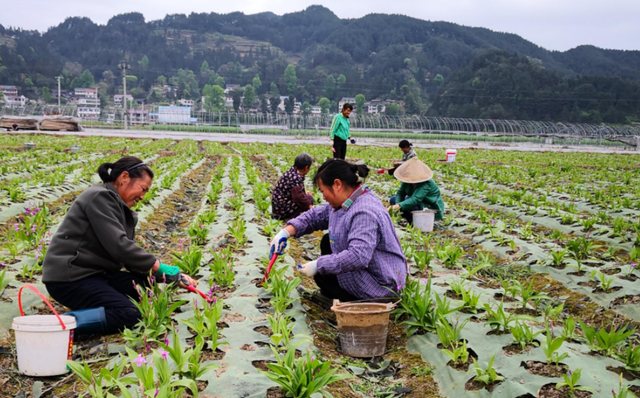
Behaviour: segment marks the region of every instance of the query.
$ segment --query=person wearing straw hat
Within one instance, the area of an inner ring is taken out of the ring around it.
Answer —
[[[402,210],[402,215],[411,225],[413,221],[412,212],[426,209],[438,210],[435,216],[435,221],[442,220],[445,207],[440,190],[437,185],[433,180],[433,171],[425,164],[415,157],[405,162],[396,169],[394,174],[395,178],[402,182],[395,196],[391,197],[390,202],[389,210],[395,211]]]
[[[182,275],[178,267],[161,263],[156,257],[137,245],[135,241],[135,228],[138,221],[137,215],[131,208],[144,197],[152,184],[153,172],[141,159],[131,156],[126,156],[113,163],[104,163],[99,166],[98,173],[104,184],[97,184],[87,189],[74,201],[52,239],[44,259],[42,280],[52,298],[73,311],[64,314],[76,317],[76,334],[113,334],[136,325],[142,316],[132,299],[140,300],[138,285],[149,286],[151,272],[162,281],[169,283],[177,283],[184,287],[188,285],[197,286],[198,282],[186,275]]]

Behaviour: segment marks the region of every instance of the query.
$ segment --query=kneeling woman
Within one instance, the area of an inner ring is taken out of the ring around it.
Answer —
[[[440,190],[437,185],[433,180],[433,171],[425,164],[415,157],[410,159],[397,168],[394,175],[401,183],[396,195],[390,198],[390,209],[394,211],[401,210],[403,216],[411,225],[413,220],[412,211],[416,211],[426,209],[436,210],[435,221],[442,219],[445,207]]]
[[[169,282],[198,284],[186,275],[181,275],[177,267],[163,264],[135,243],[134,231],[137,223],[137,214],[130,209],[149,191],[154,173],[137,157],[124,157],[114,163],[103,163],[97,171],[104,183],[90,187],[75,200],[53,238],[43,263],[43,282],[52,298],[74,311],[65,314],[75,316],[77,324],[76,334],[91,333],[112,334],[133,326],[139,321],[141,314],[130,298],[139,299],[135,285],[147,286],[150,271]]]
[[[324,163],[319,169],[313,180],[321,191],[327,204],[322,206],[316,206],[294,219],[288,221],[287,226],[278,233],[271,243],[271,253],[275,252],[282,253],[290,236],[298,237],[320,230],[328,230],[321,243],[321,255],[317,260],[301,265],[298,270],[304,275],[313,276],[324,298],[352,301],[362,299],[378,299],[392,296],[404,287],[407,270],[407,264],[396,232],[389,215],[382,203],[369,189],[364,187],[359,177],[366,177],[369,170],[365,165],[354,165],[340,159],[332,159]]]

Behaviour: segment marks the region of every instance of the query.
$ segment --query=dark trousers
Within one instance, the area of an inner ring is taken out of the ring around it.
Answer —
[[[134,287],[134,283],[143,288],[149,285],[146,276],[135,275],[129,272],[121,271],[87,278],[74,282],[51,282],[45,284],[50,295],[61,304],[73,310],[104,307],[108,329],[104,333],[111,334],[117,333],[126,328],[133,328],[141,318],[141,314],[130,298],[140,299],[139,295]]]
[[[333,145],[335,152],[334,151],[333,157],[337,159],[342,159],[344,160],[346,156],[347,142],[347,141],[335,136]]]
[[[317,274],[313,277],[320,290],[322,295],[331,299],[338,299],[342,302],[359,300],[358,298],[352,295],[344,289],[340,287],[336,275],[323,275]],[[329,235],[325,234],[322,239],[320,245],[321,251],[321,255],[333,254],[330,245]]]
[[[412,221],[413,217],[412,215],[412,211],[418,211],[423,209],[420,206],[416,205],[406,210],[403,210],[401,214],[403,218],[407,220],[408,223],[412,225]],[[391,206],[395,205],[397,203],[397,199],[395,195],[390,198],[389,202]],[[405,199],[405,200],[409,198],[408,195]]]

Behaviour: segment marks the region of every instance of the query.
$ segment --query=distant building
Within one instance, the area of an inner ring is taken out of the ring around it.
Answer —
[[[363,109],[363,113],[368,114],[375,115],[384,113],[386,109],[386,103],[385,101],[376,99],[368,102],[364,104]]]
[[[0,85],[0,92],[6,96],[18,96],[18,90],[16,86],[8,85]]]
[[[353,111],[355,112],[355,98],[351,97],[344,97],[339,101],[338,106],[338,112],[341,112],[344,104],[347,103],[353,105],[354,109]]]
[[[129,122],[132,124],[144,124],[149,123],[150,119],[149,116],[149,112],[148,110],[136,109],[131,109],[126,112],[129,114]]]
[[[229,94],[232,91],[238,89],[239,89],[242,87],[238,84],[226,84],[225,87],[224,92],[225,94]]]
[[[285,112],[285,100],[288,100],[289,96],[280,96],[280,102],[278,106],[278,111],[281,112]],[[294,106],[293,113],[295,114],[300,113],[301,103],[297,101],[294,101]]]
[[[118,107],[122,107],[123,105],[123,99],[124,95],[122,94],[117,94],[113,96],[114,106]],[[127,95],[127,101],[133,101],[133,96],[128,94]]]
[[[311,114],[314,115],[320,115],[322,112],[322,108],[319,106],[312,106]]]
[[[159,106],[158,108],[157,121],[160,123],[170,123],[183,124],[191,122],[191,107],[177,106]],[[153,115],[154,117],[157,115]]]
[[[21,108],[25,107],[26,103],[27,100],[25,96],[9,95],[4,95],[4,102],[5,100],[4,107],[7,108]]]
[[[90,120],[98,120],[100,117],[100,100],[98,96],[98,89],[82,88],[75,88],[74,93],[74,101],[77,105],[77,114],[81,119]]]
[[[188,107],[193,107],[193,106],[195,102],[194,100],[184,99],[179,99],[178,102],[181,106]]]

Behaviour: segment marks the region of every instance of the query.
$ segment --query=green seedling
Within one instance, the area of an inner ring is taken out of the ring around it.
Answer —
[[[261,373],[280,386],[284,394],[287,396],[299,398],[310,398],[313,394],[318,393],[327,398],[332,398],[331,394],[325,390],[326,386],[342,380],[354,377],[347,374],[336,374],[337,368],[332,368],[330,360],[323,362],[309,352],[305,356],[295,359],[295,347],[290,344],[286,354],[282,355],[279,353],[276,347],[270,346],[277,362],[276,364],[268,364],[269,372],[261,371]]]
[[[565,340],[566,341],[575,340],[577,336],[575,332],[576,328],[576,324],[575,320],[571,314],[564,322],[563,325],[562,332],[562,336]]]
[[[216,219],[217,214],[216,213],[215,209],[213,210],[209,210],[202,213],[198,215],[198,220],[199,224],[204,225],[212,224]]]
[[[546,357],[547,364],[555,363],[557,367],[561,361],[568,357],[568,353],[558,354],[558,350],[562,345],[564,341],[564,337],[559,337],[554,339],[551,331],[550,331],[548,327],[546,329],[546,334],[545,338],[542,342],[541,347]]]
[[[623,374],[621,373],[619,377],[619,387],[618,391],[612,390],[612,398],[637,398],[637,397],[629,388],[629,386],[623,386]]]
[[[638,372],[640,371],[640,345],[635,345],[627,344],[627,345],[624,351],[614,352],[614,357],[619,360],[625,364],[625,368],[631,371]]]
[[[488,303],[483,304],[487,314],[487,320],[484,324],[499,332],[506,332],[510,330],[512,324],[518,321],[526,321],[537,322],[536,318],[532,316],[507,312],[504,310],[503,303],[501,301],[494,311]]]
[[[190,239],[192,245],[201,246],[206,244],[209,231],[204,224],[194,223],[187,228],[186,232]]]
[[[191,246],[185,250],[181,253],[171,253],[174,260],[175,265],[179,267],[181,272],[186,274],[194,278],[199,272],[201,265],[202,256],[202,252],[200,248],[196,246]]]
[[[131,378],[131,382],[136,383],[136,382],[144,396],[153,396],[157,392],[157,397],[170,398],[178,398],[183,396],[185,387],[195,396],[199,395],[196,383],[193,379],[183,379],[172,381],[172,373],[168,361],[165,357],[164,350],[153,350],[152,358],[150,363],[140,354],[127,347],[126,348],[129,362],[135,376]]]
[[[453,269],[459,265],[459,261],[463,254],[464,254],[464,250],[460,247],[452,243],[445,244],[441,249],[436,251],[437,256],[439,260],[443,263],[445,267]]]
[[[0,298],[4,292],[5,288],[8,286],[11,281],[11,278],[6,275],[7,274],[7,270],[6,268],[1,272],[0,273]]]
[[[560,267],[564,266],[565,262],[565,258],[567,255],[568,251],[563,249],[556,251],[552,251],[550,254],[551,258],[550,259],[550,264],[551,264],[555,267],[561,268]]]
[[[577,368],[574,372],[569,371],[567,374],[563,374],[564,381],[560,382],[556,384],[556,389],[560,389],[564,387],[568,387],[569,391],[568,393],[570,397],[574,397],[577,391],[583,391],[587,392],[596,393],[592,388],[583,386],[578,386],[578,383],[581,377],[581,368]]]
[[[535,343],[533,342],[539,343],[536,338],[543,331],[539,331],[534,333],[532,328],[525,324],[520,322],[516,322],[514,326],[510,329],[513,339],[515,343],[520,345],[522,350],[526,349],[527,346]]]
[[[468,311],[475,314],[478,312],[479,302],[480,297],[481,299],[482,293],[476,294],[472,287],[467,290],[463,290],[461,293],[463,305],[463,308]]]
[[[461,337],[460,335],[462,331],[466,325],[469,321],[469,319],[464,320],[461,324],[458,318],[453,326],[446,318],[442,317],[443,318],[439,319],[436,325],[436,332],[439,338],[443,348],[457,348],[460,344]]]
[[[140,312],[141,316],[140,320],[133,329],[125,329],[123,336],[127,342],[137,343],[143,346],[150,342],[159,341],[159,336],[166,334],[168,328],[171,324],[171,315],[181,306],[187,302],[187,300],[182,300],[172,301],[173,294],[177,288],[176,284],[164,285],[152,282],[151,287],[143,288],[136,287],[140,297],[139,301],[133,298],[130,299]]]
[[[564,303],[562,303],[554,307],[551,303],[545,307],[544,312],[544,321],[545,325],[548,321],[556,322],[558,320],[564,309]],[[536,304],[536,308],[538,307]]]
[[[132,396],[125,384],[130,381],[134,378],[123,378],[122,375],[127,364],[127,360],[115,361],[112,370],[103,367],[95,374],[86,362],[82,364],[75,361],[67,360],[67,367],[77,376],[81,383],[85,386],[87,394],[93,398],[110,398],[115,396],[110,392],[118,388],[124,398],[131,398]]]
[[[467,363],[469,358],[469,352],[467,348],[467,344],[465,340],[462,340],[462,344],[455,347],[450,350],[445,348],[443,352],[450,358],[454,365],[459,364],[457,365],[462,365]]]
[[[536,307],[540,300],[545,299],[552,299],[547,295],[543,293],[533,290],[533,279],[527,287],[519,281],[517,279],[514,284],[518,291],[522,300],[521,304],[521,308],[526,308],[527,303],[530,301],[536,301]]]
[[[498,375],[493,365],[495,358],[495,354],[488,363],[486,369],[481,368],[475,358],[473,359],[474,365],[474,369],[477,375],[474,378],[474,380],[484,383],[485,385],[489,385],[504,380],[504,377]]]
[[[238,247],[244,246],[248,240],[246,236],[246,221],[242,218],[236,218],[232,223],[229,228],[229,232],[235,240]]]
[[[420,271],[424,272],[425,270],[430,264],[434,256],[432,251],[427,247],[423,250],[418,250],[412,253],[414,261],[416,265]]]
[[[227,287],[232,285],[235,278],[235,272],[233,269],[232,247],[228,247],[224,249],[220,249],[210,248],[210,252],[212,257],[208,264],[211,271],[210,279],[219,285]]]

